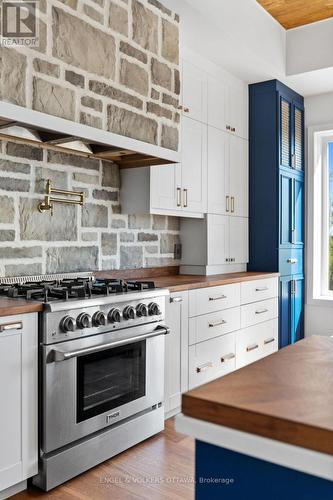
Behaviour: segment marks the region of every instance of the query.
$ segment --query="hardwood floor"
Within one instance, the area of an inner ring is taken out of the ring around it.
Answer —
[[[166,422],[165,431],[90,470],[48,493],[42,492],[33,487],[10,498],[14,500],[27,500],[37,498],[46,498],[52,500],[97,500],[101,499],[124,500],[144,499],[151,498],[155,500],[173,499],[185,500],[194,498],[194,440],[175,431],[173,418]]]

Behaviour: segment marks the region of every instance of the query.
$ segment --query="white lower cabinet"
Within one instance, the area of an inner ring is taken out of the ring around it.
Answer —
[[[240,368],[274,352],[278,350],[278,319],[277,318],[242,330],[238,333],[236,343],[236,368]]]
[[[38,437],[37,432],[38,384],[37,380],[38,358],[37,314],[31,314],[12,317],[0,317],[0,391],[2,404],[0,414],[0,498],[6,498],[8,489],[8,495],[13,494],[9,489],[19,483],[36,474],[38,470]]]

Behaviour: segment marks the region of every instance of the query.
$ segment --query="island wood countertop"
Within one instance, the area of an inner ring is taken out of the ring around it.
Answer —
[[[28,300],[11,298],[0,298],[0,317],[17,315],[30,313],[39,312],[43,310],[43,304],[38,302]]]
[[[333,338],[327,337],[313,336],[285,348],[257,362],[184,394],[182,400],[182,410],[184,415],[248,433],[265,437],[323,453],[333,455]]]

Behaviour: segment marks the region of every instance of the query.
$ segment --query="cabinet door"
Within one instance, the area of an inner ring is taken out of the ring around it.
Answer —
[[[293,197],[294,179],[290,176],[283,172],[280,176],[280,245],[288,246],[292,243],[293,233],[294,218],[293,213]]]
[[[208,194],[208,213],[226,215],[230,210],[230,194],[228,193],[229,173],[229,149],[230,135],[220,130],[209,126],[208,129]]]
[[[184,116],[182,124],[182,196],[183,210],[190,212],[205,213],[207,210],[207,126]]]
[[[302,171],[304,170],[304,110],[293,104],[293,148],[292,155],[293,153],[292,164],[293,168]]]
[[[151,167],[150,170],[150,179],[151,185],[150,189],[151,197],[151,212],[154,213],[154,210],[164,210],[176,212],[181,210],[181,165],[167,165]]]
[[[231,128],[232,133],[247,140],[248,138],[248,86],[239,80],[231,78],[229,82],[228,89],[228,112],[227,123]]]
[[[188,389],[188,292],[173,293],[166,300],[166,322],[172,333],[166,336],[165,353],[165,412],[167,416],[171,416],[175,412],[181,407],[181,394]]]
[[[294,343],[304,338],[304,281],[303,277],[294,278],[292,289],[293,294],[292,311],[292,319],[293,321],[292,326],[291,343]]]
[[[230,247],[229,256],[232,260],[233,263],[239,263],[241,264],[248,263],[249,259],[248,238],[248,234],[249,226],[247,218],[239,217],[229,217],[230,221]]]
[[[235,216],[248,217],[248,192],[249,188],[248,177],[248,142],[236,136],[230,136],[229,184],[230,206],[230,213]]]
[[[226,81],[221,79],[220,81],[208,75],[208,124],[223,131],[227,131],[228,100],[228,85]]]
[[[280,96],[280,165],[282,166],[292,168],[292,128],[291,124],[292,112],[292,107],[291,103],[284,98]]]
[[[208,236],[207,247],[208,252],[207,265],[221,265],[229,262],[230,254],[230,217],[219,215],[209,215],[207,217],[207,226]]]
[[[206,73],[189,62],[184,60],[183,62],[182,75],[182,92],[183,114],[195,120],[206,123],[207,121],[207,77]]]
[[[292,240],[295,245],[304,245],[304,180],[296,178],[293,181],[293,219],[292,236]]]
[[[292,303],[293,299],[292,290],[292,279],[290,276],[281,278],[280,283],[280,326],[279,347],[282,348],[290,344],[291,342],[291,335],[293,322],[292,317]]]

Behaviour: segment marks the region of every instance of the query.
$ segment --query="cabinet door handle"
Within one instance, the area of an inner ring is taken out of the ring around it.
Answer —
[[[227,361],[234,359],[236,357],[235,353],[230,353],[226,355],[225,355],[220,358],[222,364],[223,363]]]
[[[228,297],[225,295],[220,295],[222,296],[210,297],[209,296],[209,301],[215,301],[225,299]]]
[[[206,371],[207,370],[211,368],[213,368],[213,364],[212,362],[208,362],[202,365],[197,367],[196,370],[197,373],[201,373]]]
[[[226,212],[229,213],[230,211],[230,196],[227,195],[226,198]]]
[[[231,129],[231,132],[236,132],[236,128],[235,127],[231,127],[230,131]]]
[[[188,206],[188,189],[183,189],[184,195],[184,205],[183,203],[184,208],[187,208]]]
[[[22,322],[14,322],[12,323],[0,324],[0,332],[4,332],[14,330],[20,330],[24,327],[23,326]]]
[[[275,341],[275,337],[271,337],[271,338],[264,340],[264,345],[267,345],[274,342]]]
[[[287,258],[287,263],[292,264],[296,264],[298,261],[298,259],[294,258],[289,258],[288,260]]]
[[[247,352],[250,352],[259,348],[259,345],[257,344],[253,344],[249,346],[246,349]]]
[[[177,109],[180,111],[184,110],[183,109],[183,106],[181,105],[179,105]]]
[[[190,111],[190,109],[186,107],[184,109],[184,113],[189,113]]]
[[[225,320],[221,320],[221,321],[210,323],[209,324],[209,328],[213,328],[224,325],[227,323]]]
[[[266,291],[270,288],[266,287],[258,287],[260,288],[256,288],[255,291],[258,292]]]
[[[234,213],[235,211],[235,199],[232,195],[231,200],[231,213]]]
[[[170,303],[179,303],[183,302],[183,298],[181,297],[171,297],[170,299]]]
[[[294,152],[291,156],[292,163],[291,161],[292,167],[294,169],[296,169],[296,155]]]
[[[229,131],[231,130],[231,126],[230,125],[226,125],[226,130],[230,130]]]
[[[264,310],[259,310],[255,311],[255,314],[258,315],[263,314],[269,312],[269,310],[267,309],[262,309]]]
[[[177,187],[177,207],[181,207],[181,188],[179,187]]]

